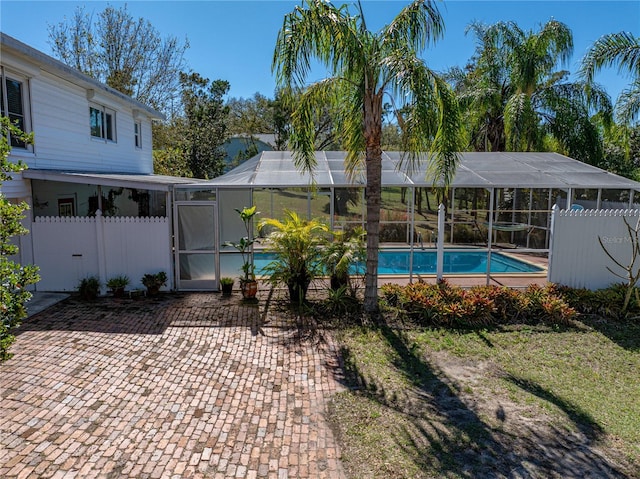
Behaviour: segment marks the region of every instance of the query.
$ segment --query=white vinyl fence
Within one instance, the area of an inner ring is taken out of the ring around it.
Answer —
[[[610,268],[617,273],[624,275],[625,271],[616,265],[606,254],[598,239],[599,237],[607,251],[623,265],[629,264],[632,258],[633,242],[623,218],[635,229],[640,219],[640,210],[560,210],[554,207],[552,218],[552,232],[549,261],[548,278],[551,282],[578,288],[599,289],[624,281],[606,268]]]
[[[170,279],[167,287],[172,288],[172,270],[171,233],[168,219],[159,217],[105,217],[99,213],[94,217],[36,217],[31,226],[31,231],[34,253],[34,262],[40,269],[41,281],[36,285],[37,291],[72,291],[76,289],[80,280],[88,276],[98,276],[105,292],[105,283],[109,278],[119,275],[127,275],[131,281],[128,288],[132,289],[143,288],[140,280],[145,273],[156,273],[164,270]]]

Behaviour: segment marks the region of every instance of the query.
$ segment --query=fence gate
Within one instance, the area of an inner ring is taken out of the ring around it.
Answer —
[[[216,248],[217,240],[216,202],[202,201],[174,202],[176,223],[174,223],[176,244],[175,255],[177,283],[177,290],[216,290],[219,267]]]

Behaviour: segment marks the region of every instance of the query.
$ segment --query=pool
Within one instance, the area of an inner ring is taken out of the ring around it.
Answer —
[[[474,250],[456,251],[445,250],[443,273],[448,274],[486,274],[487,266],[487,252]],[[410,275],[410,250],[380,250],[379,256],[378,275]],[[491,256],[491,273],[536,273],[544,271],[541,267],[525,262],[504,254],[493,252]],[[413,250],[413,274],[436,274],[436,250]],[[256,273],[260,275],[262,269],[275,258],[272,253],[257,252],[254,259]]]

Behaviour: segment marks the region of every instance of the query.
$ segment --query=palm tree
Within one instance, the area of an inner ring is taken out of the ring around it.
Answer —
[[[593,85],[588,91],[583,83],[566,83],[568,72],[555,70],[558,65],[568,61],[573,50],[571,30],[561,22],[550,20],[538,32],[521,30],[515,22],[501,22],[491,25],[472,23],[467,30],[475,35],[477,43],[476,52],[466,71],[455,69],[449,73],[449,78],[453,81],[461,103],[464,107],[470,128],[469,143],[474,149],[482,151],[540,151],[555,146],[571,156],[592,164],[600,163],[602,156],[602,144],[598,128],[590,119],[593,109],[601,110],[604,116],[610,115],[611,107],[607,95],[599,88]]]
[[[604,67],[610,67],[617,64],[619,73],[628,72],[631,76],[631,85],[621,93],[616,103],[616,114],[620,122],[627,124],[636,119],[640,113],[640,38],[626,32],[621,32],[602,36],[595,42],[583,58],[580,73],[583,79],[591,84],[597,71]]]
[[[284,17],[283,26],[278,35],[274,54],[273,65],[278,86],[303,88],[311,68],[311,60],[316,59],[329,70],[330,77],[309,85],[295,107],[292,117],[291,143],[296,165],[299,169],[313,173],[315,165],[313,125],[318,105],[333,104],[334,120],[347,153],[344,165],[351,176],[365,168],[367,185],[367,253],[364,310],[369,313],[377,312],[377,275],[381,195],[382,131],[383,97],[387,94],[393,102],[403,101],[397,111],[404,106],[411,106],[410,113],[404,117],[398,113],[398,122],[404,133],[404,148],[408,153],[404,164],[411,171],[422,154],[428,151],[435,179],[447,186],[452,179],[458,162],[459,138],[459,117],[455,97],[446,82],[428,68],[418,55],[428,44],[441,36],[444,28],[441,16],[431,0],[416,0],[404,8],[392,22],[377,32],[368,31],[360,2],[357,15],[352,16],[345,5],[338,7],[321,0],[309,0]]]

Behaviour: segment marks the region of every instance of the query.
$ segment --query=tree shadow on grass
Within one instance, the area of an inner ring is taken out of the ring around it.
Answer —
[[[510,381],[527,392],[550,402],[559,407],[583,434],[571,434],[550,424],[530,421],[505,413],[507,399],[491,398],[498,403],[495,413],[498,423],[487,419],[475,402],[483,400],[463,393],[455,382],[424,357],[403,332],[383,324],[378,327],[381,335],[393,351],[393,365],[413,386],[407,394],[385,389],[384,379],[366,375],[358,366],[358,359],[347,349],[342,350],[347,382],[384,408],[389,408],[398,420],[388,426],[386,434],[413,464],[428,477],[435,473],[440,477],[493,478],[547,477],[580,478],[586,477],[621,478],[627,477],[618,467],[591,448],[603,431],[589,415],[536,384],[512,377]],[[519,424],[516,429],[501,426],[500,421],[512,424]]]
[[[588,327],[596,330],[626,350],[634,352],[640,352],[640,319],[612,319],[589,315],[584,315],[577,320]]]
[[[549,402],[559,408],[586,437],[593,440],[598,440],[604,432],[601,426],[596,422],[592,416],[577,406],[554,394],[531,380],[516,377],[509,374],[502,377],[507,381],[515,385],[524,391],[544,400]]]

